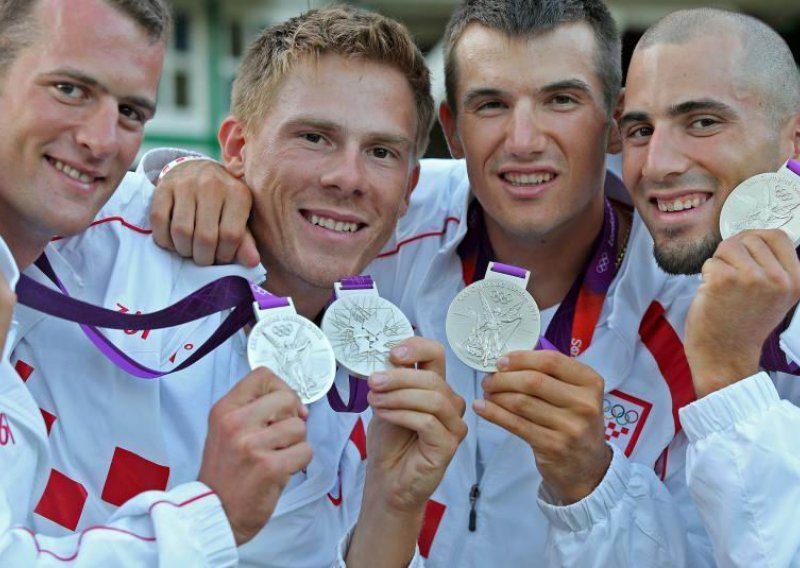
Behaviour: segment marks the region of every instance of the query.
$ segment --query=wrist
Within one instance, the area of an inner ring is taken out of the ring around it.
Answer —
[[[588,496],[601,484],[607,473],[613,458],[613,451],[609,445],[604,442],[602,454],[591,468],[579,480],[577,475],[572,477],[565,483],[560,483],[556,480],[550,481],[543,478],[543,485],[546,492],[554,501],[563,506],[571,505],[583,500]]]
[[[724,363],[704,365],[690,365],[696,395],[698,399],[736,383],[757,373],[759,366],[756,358],[756,362],[742,362],[728,361]]]
[[[193,161],[203,160],[204,161],[210,161],[216,163],[220,163],[212,158],[204,156],[181,156],[169,162],[163,167],[158,176],[155,185],[159,184],[167,174],[181,164]]]

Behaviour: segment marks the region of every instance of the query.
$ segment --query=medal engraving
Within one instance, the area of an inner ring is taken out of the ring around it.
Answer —
[[[412,327],[403,313],[390,302],[376,295],[364,294],[351,294],[340,298],[327,310],[322,323],[323,331],[330,341],[337,361],[352,373],[362,377],[366,377],[377,371],[388,369],[393,367],[389,361],[389,351],[403,341],[414,335]]]
[[[735,188],[724,202],[720,217],[720,232],[723,239],[727,238],[746,230],[761,229],[782,229],[797,244],[800,240],[800,181],[779,173],[766,173],[751,177]]]
[[[539,310],[532,298],[524,288],[500,280],[483,280],[469,286],[458,294],[448,310],[446,329],[448,340],[456,355],[466,364],[473,368],[486,372],[496,372],[496,360],[508,351],[533,349],[538,341],[540,329]]]
[[[263,365],[271,370],[297,392],[304,404],[308,404],[322,398],[332,386],[335,378],[336,366],[334,356],[330,344],[319,328],[305,318],[296,314],[283,313],[263,317],[253,328],[248,339],[248,360],[252,369]]]

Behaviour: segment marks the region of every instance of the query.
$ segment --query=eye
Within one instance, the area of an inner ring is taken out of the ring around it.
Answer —
[[[301,134],[301,137],[307,141],[313,144],[317,144],[323,140],[323,136],[318,133],[310,132]]]
[[[578,102],[573,96],[564,94],[555,95],[551,100],[554,104],[558,106],[565,106],[575,104]]]
[[[708,117],[704,117],[692,121],[690,124],[690,128],[701,129],[706,129],[714,126],[718,124],[718,121],[712,118]]]
[[[121,105],[119,108],[120,115],[121,115],[127,120],[134,122],[140,123],[142,124],[146,122],[146,118],[144,114],[137,109],[129,105]]]
[[[395,153],[388,149],[384,147],[377,147],[371,150],[373,156],[380,159],[383,159],[395,157]]]
[[[626,135],[627,138],[635,139],[639,139],[644,138],[651,136],[653,132],[653,128],[648,126],[639,126],[629,130]]]
[[[87,94],[86,90],[82,87],[71,83],[61,82],[53,85],[53,87],[56,91],[58,96],[63,99],[72,100],[77,101],[81,99],[86,98]]]

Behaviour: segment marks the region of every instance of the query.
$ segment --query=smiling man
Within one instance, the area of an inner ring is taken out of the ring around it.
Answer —
[[[213,488],[225,508],[224,561],[269,565],[325,566],[346,559],[349,566],[407,565],[412,559],[426,503],[465,432],[463,402],[444,382],[444,350],[434,342],[414,337],[392,350],[393,369],[370,376],[369,409],[358,417],[347,404],[318,400],[306,409],[276,376],[264,369],[250,372],[243,331],[194,366],[169,378],[144,381],[118,369],[87,341],[77,326],[20,307],[18,335],[10,358],[49,421],[54,470],[29,522],[40,530],[61,536],[105,522],[127,498],[190,486]],[[425,149],[433,111],[427,67],[405,28],[392,20],[354,8],[313,10],[263,31],[248,51],[234,86],[232,116],[220,127],[220,142],[227,166],[252,187],[255,245],[268,271],[267,292],[293,298],[296,311],[311,320],[320,319],[336,281],[357,273],[381,249],[407,204],[418,175],[418,154]],[[184,297],[217,276],[236,273],[263,283],[263,271],[238,271],[229,267],[201,269],[157,248],[147,236],[147,179],[134,175],[127,179],[89,231],[47,246],[46,256],[57,277],[49,278],[43,262],[28,268],[27,276],[45,283],[50,280],[84,300],[116,310],[151,312]],[[222,323],[224,311],[198,322],[168,330],[111,330],[103,333],[148,379],[181,366]],[[341,369],[330,399],[346,395],[363,411],[367,403],[364,384]]]
[[[624,141],[624,175],[640,213],[655,239],[655,257],[666,271],[703,276],[696,298],[684,298],[672,307],[680,319],[686,315],[686,351],[698,400],[681,411],[680,418],[690,442],[688,453],[688,486],[715,544],[715,558],[720,565],[751,566],[761,564],[794,565],[800,556],[797,532],[784,529],[796,522],[800,471],[796,437],[800,424],[800,409],[779,397],[778,392],[800,403],[800,384],[795,376],[772,372],[779,391],[760,369],[797,372],[785,357],[798,361],[800,333],[795,322],[783,331],[800,296],[800,266],[793,241],[780,230],[750,230],[722,241],[719,228],[721,208],[734,188],[752,175],[778,171],[788,159],[800,157],[800,72],[789,48],[775,31],[751,17],[724,11],[706,9],[675,12],[646,32],[634,53],[629,71],[621,125]]]

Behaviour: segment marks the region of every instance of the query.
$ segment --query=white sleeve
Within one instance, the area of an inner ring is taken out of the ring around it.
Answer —
[[[800,566],[800,531],[797,527],[800,516],[800,446],[796,440],[800,428],[800,409],[787,401],[781,400],[769,376],[762,372],[707,396],[680,410],[680,418],[690,442],[687,459],[687,483],[712,539],[716,561],[721,566]]]
[[[0,497],[0,565],[5,567],[86,566],[138,567],[145,566],[235,566],[239,560],[233,536],[219,501],[213,492],[198,481],[180,486],[168,492],[149,492],[141,494],[125,504],[114,514],[106,525],[92,527],[80,533],[64,537],[50,537],[35,533],[23,527],[13,527],[6,493],[14,489],[6,487]]]
[[[200,153],[193,151],[177,148],[155,148],[145,153],[136,168],[136,172],[145,175],[154,186],[160,173],[167,164],[178,158],[185,157],[208,157]]]
[[[683,497],[688,503],[679,503],[680,495],[673,495],[666,485],[658,478],[653,470],[628,460],[620,450],[612,445],[613,453],[612,462],[604,478],[591,494],[579,502],[565,506],[554,504],[544,490],[540,489],[539,506],[550,523],[545,553],[545,565],[567,567],[646,566],[670,568],[713,566],[713,560],[699,519],[692,519],[689,495]]]

